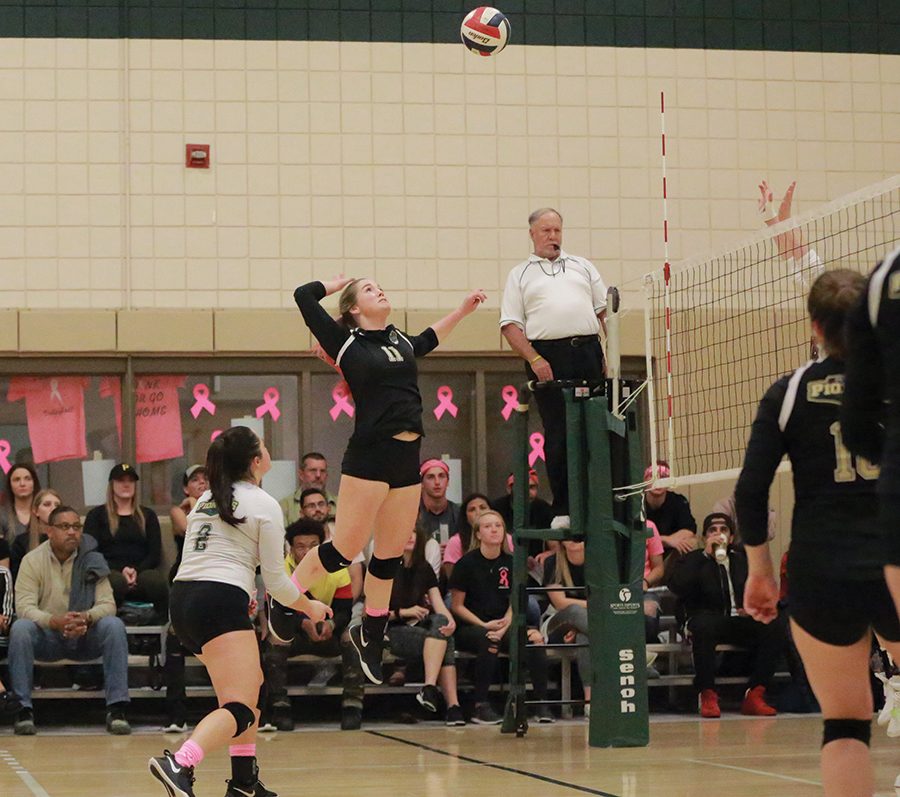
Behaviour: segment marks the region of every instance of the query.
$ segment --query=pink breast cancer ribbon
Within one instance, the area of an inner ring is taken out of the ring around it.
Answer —
[[[536,461],[539,459],[546,461],[544,450],[544,436],[539,432],[535,432],[530,435],[529,440],[531,448],[528,458],[529,467],[533,467]]]
[[[5,475],[10,471],[11,465],[8,460],[8,456],[11,452],[11,447],[10,442],[4,439],[0,439],[0,467]]]
[[[348,387],[342,379],[336,384],[332,390],[332,396],[334,403],[332,407],[329,411],[332,421],[335,423],[342,412],[351,418],[354,418],[355,409],[354,405],[350,402],[350,393]]]
[[[215,403],[209,400],[210,391],[207,385],[200,383],[193,387],[193,394],[195,402],[190,411],[195,420],[204,410],[215,416],[216,411],[216,407]]]
[[[509,571],[506,567],[499,569],[499,587],[509,588]]]
[[[452,389],[448,386],[444,385],[439,387],[437,390],[438,405],[433,410],[436,420],[441,420],[445,412],[449,412],[452,417],[457,418],[458,408],[452,401],[453,395]]]
[[[264,403],[256,408],[256,417],[260,418],[269,413],[274,421],[278,421],[281,413],[277,406],[280,396],[278,389],[274,387],[270,387],[265,390],[263,395]]]
[[[518,407],[518,393],[516,389],[513,385],[505,385],[501,391],[501,395],[505,402],[505,404],[501,411],[504,421],[507,421],[511,415]]]
[[[213,431],[210,437],[210,442],[214,442],[223,432],[223,430],[218,429]]]

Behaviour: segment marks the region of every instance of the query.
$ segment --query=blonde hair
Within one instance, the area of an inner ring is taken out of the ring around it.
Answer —
[[[555,556],[554,583],[558,584],[564,587],[575,587],[569,566],[569,563],[565,547],[560,544]]]
[[[40,535],[42,531],[42,522],[37,516],[37,509],[44,499],[49,495],[55,496],[59,500],[61,506],[62,502],[61,496],[55,489],[49,488],[38,491],[32,502],[32,514],[28,526],[28,544],[27,549],[30,553],[40,542]]]
[[[365,278],[356,278],[346,285],[342,291],[339,298],[339,321],[348,328],[358,326],[350,311],[352,307],[356,305],[358,293],[359,285]]]
[[[113,488],[113,480],[108,482],[106,501],[105,506],[111,535],[117,534],[119,523],[119,514],[116,506]],[[134,498],[132,498],[132,515],[137,523],[141,532],[145,534],[145,517],[137,499],[137,487]]]
[[[469,550],[474,550],[480,548],[481,542],[479,536],[481,520],[489,515],[493,515],[499,519],[504,532],[503,541],[501,545],[501,550],[506,553],[512,553],[508,539],[505,521],[500,513],[492,509],[488,509],[480,514],[475,520],[473,524],[473,532],[470,544]]]

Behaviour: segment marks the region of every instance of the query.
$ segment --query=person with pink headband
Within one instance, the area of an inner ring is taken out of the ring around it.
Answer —
[[[457,528],[460,509],[460,505],[447,498],[450,474],[449,465],[444,460],[432,458],[422,462],[419,470],[421,479],[421,494],[418,523],[426,531],[430,538],[441,544],[441,555],[449,538]]]

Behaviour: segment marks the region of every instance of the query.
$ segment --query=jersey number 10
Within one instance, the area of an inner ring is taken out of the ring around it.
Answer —
[[[855,458],[856,462],[854,467],[854,458],[850,451],[844,446],[839,422],[835,421],[830,425],[829,430],[834,439],[835,449],[836,467],[834,471],[834,480],[838,483],[854,482],[857,476],[865,480],[874,480],[879,477],[880,468],[859,455]]]

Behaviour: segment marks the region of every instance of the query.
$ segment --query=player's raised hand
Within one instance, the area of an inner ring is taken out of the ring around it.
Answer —
[[[796,185],[796,181],[793,181],[788,187],[780,203],[777,218],[779,222],[790,218],[792,210],[792,201]]]
[[[473,312],[484,302],[486,301],[486,293],[481,289],[477,289],[470,292],[463,301],[460,308],[464,316]]]
[[[773,194],[766,180],[762,180],[758,187],[760,192],[760,196],[758,200],[758,209],[760,214],[768,221],[772,217],[771,209],[771,205],[773,201]]]
[[[323,281],[323,285],[327,295],[331,295],[340,291],[355,279],[351,277],[345,277],[341,274],[331,280]]]

